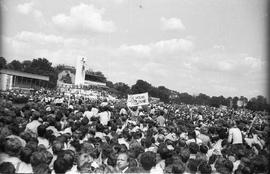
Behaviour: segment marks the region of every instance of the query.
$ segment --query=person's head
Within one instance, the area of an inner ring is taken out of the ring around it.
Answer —
[[[94,149],[94,147],[92,143],[88,142],[84,142],[83,144],[82,142],[81,148],[81,152],[87,153],[90,154]]]
[[[37,132],[39,137],[45,137],[46,130],[46,126],[44,125],[40,125],[39,127],[38,125]]]
[[[190,154],[196,154],[199,150],[199,145],[197,143],[193,142],[192,141],[189,145]]]
[[[141,155],[140,160],[140,162],[144,170],[148,171],[151,170],[152,167],[156,165],[156,156],[154,152],[148,151],[149,152],[145,152]]]
[[[254,172],[257,173],[266,173],[267,171],[268,162],[266,158],[265,157],[261,155],[259,155],[255,156],[252,160],[251,165],[253,169]]]
[[[108,158],[107,163],[109,165],[113,167],[115,167],[117,162],[117,157],[115,153],[111,153]]]
[[[84,117],[81,121],[82,125],[84,126],[88,124],[89,123],[89,119],[86,117]]]
[[[190,157],[190,152],[188,148],[182,148],[180,152],[180,155],[182,162],[186,163]]]
[[[5,152],[11,156],[15,156],[18,157],[20,153],[22,146],[22,145],[21,141],[17,138],[7,138],[6,142],[5,143],[5,147],[4,145]]]
[[[34,140],[36,139],[31,139],[31,140],[27,142],[26,147],[30,148],[32,151],[36,151],[38,146],[38,141]]]
[[[10,162],[4,162],[0,164],[0,173],[7,174],[15,174],[15,169],[14,165]]]
[[[48,164],[44,163],[42,163],[33,168],[33,173],[36,174],[42,174],[40,173],[45,174],[50,174],[51,172],[51,171]]]
[[[31,166],[34,168],[35,167],[39,165],[40,164],[44,164],[42,163],[46,164],[47,160],[46,162],[46,157],[44,153],[42,152],[35,152],[31,155],[30,160]]]
[[[99,132],[103,132],[104,128],[104,126],[103,125],[99,123],[99,124],[96,125],[96,131]]]
[[[79,171],[83,171],[85,169],[83,168],[89,165],[93,158],[88,154],[86,153],[80,153],[77,160],[77,167]]]
[[[46,150],[46,148],[43,150],[42,151],[46,158],[46,163],[49,164],[50,164],[53,158],[52,152],[51,154],[50,152]]]
[[[168,146],[163,145],[159,146],[159,147],[157,151],[160,155],[161,159],[165,159],[169,157],[170,157],[171,154],[169,149],[166,147]]]
[[[211,174],[212,173],[212,169],[210,165],[206,162],[201,162],[199,166],[198,167],[198,171],[202,174]]]
[[[92,109],[92,105],[88,105],[87,108],[88,111],[91,111]]]
[[[119,155],[117,157],[117,167],[121,170],[126,169],[124,168],[128,167],[129,163],[129,157],[127,153],[119,153]]]
[[[52,146],[52,150],[55,155],[57,155],[64,147],[64,146],[63,142],[59,141],[54,141]]]
[[[145,141],[145,147],[147,148],[151,147],[152,143],[151,139],[149,138],[148,137]]]
[[[208,132],[208,128],[203,126],[203,127],[200,128],[200,133],[203,134],[207,134]]]
[[[231,173],[233,169],[233,164],[230,160],[223,157],[219,157],[216,161],[215,166],[216,170],[220,173]]]
[[[210,165],[215,163],[216,159],[217,159],[217,155],[213,154],[209,157],[209,161],[208,162]]]
[[[72,152],[70,151],[64,150],[66,151],[62,151],[58,156],[55,162],[54,163],[54,169],[56,173],[64,173],[72,168],[74,161],[74,157]]]
[[[201,153],[206,154],[208,151],[208,147],[205,145],[204,144],[200,145],[200,149],[199,147]]]
[[[198,168],[198,164],[199,164],[197,160],[195,159],[189,159],[188,164],[187,162],[187,167],[190,173],[196,173]]]
[[[64,173],[69,170],[70,166],[67,165],[66,162],[63,157],[58,157],[54,162],[53,168],[56,174],[57,173]]]
[[[237,124],[235,120],[229,120],[228,124],[230,128],[231,127],[237,127]]]
[[[21,151],[20,155],[20,159],[24,162],[28,164],[30,163],[30,158],[32,154],[33,151],[28,147],[24,147]]]
[[[196,137],[196,133],[193,129],[193,131],[188,131],[188,137],[192,139],[195,139]]]
[[[185,165],[181,162],[180,161],[178,162],[173,164],[172,166],[172,170],[171,170],[173,174],[180,174],[184,173],[185,169]]]
[[[157,138],[157,142],[160,143],[164,142],[165,138],[164,135],[160,134],[159,134]]]

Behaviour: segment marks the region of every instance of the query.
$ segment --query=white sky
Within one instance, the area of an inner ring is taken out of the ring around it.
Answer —
[[[122,82],[132,85],[139,79],[146,80],[154,86],[159,86],[163,85],[170,89],[191,94],[204,93],[211,96],[245,96],[249,98],[259,95],[266,95],[267,76],[266,71],[266,27],[267,17],[266,0],[45,0],[1,0],[1,9],[2,15],[1,32],[2,49],[0,53],[9,62],[15,59],[22,61],[41,57],[45,57],[55,65],[62,64],[75,66],[76,58],[81,57],[87,58],[87,66],[96,71],[102,71],[108,79],[114,82]]]

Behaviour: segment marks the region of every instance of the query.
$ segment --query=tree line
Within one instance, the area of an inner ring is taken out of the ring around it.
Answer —
[[[91,75],[97,75],[102,77],[106,81],[106,85],[109,87],[109,91],[113,92],[122,98],[126,98],[128,94],[134,94],[148,92],[149,96],[159,98],[162,102],[169,103],[181,104],[182,103],[187,104],[206,105],[214,107],[220,107],[221,105],[234,108],[238,108],[238,101],[242,101],[242,107],[256,111],[270,111],[270,106],[267,101],[265,97],[261,95],[252,98],[248,100],[246,97],[242,96],[238,97],[239,96],[229,97],[225,98],[224,96],[209,96],[206,94],[201,93],[198,95],[191,95],[186,92],[182,93],[175,91],[173,91],[163,86],[154,87],[149,83],[143,80],[139,80],[133,85],[131,87],[126,84],[122,82],[118,82],[114,83],[107,80],[103,73],[99,71],[96,72],[88,70],[87,72]],[[0,69],[10,69],[25,72],[36,74],[49,76],[49,88],[56,88],[58,75],[61,71],[65,70],[66,66],[62,65],[52,66],[52,63],[45,58],[39,58],[31,60],[26,60],[21,62],[17,60],[14,60],[8,63],[4,57],[0,57]],[[75,74],[75,68],[70,68],[71,72]]]

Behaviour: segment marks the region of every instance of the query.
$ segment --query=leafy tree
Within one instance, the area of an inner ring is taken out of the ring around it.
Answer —
[[[233,104],[233,108],[235,109],[239,106],[237,106],[237,102],[239,99],[236,95],[235,98],[234,96],[232,100]]]
[[[215,96],[212,96],[211,99],[210,106],[215,107],[219,107],[219,98]]]
[[[160,98],[161,101],[165,102],[169,102],[170,93],[171,93],[169,89],[168,89],[164,86],[159,86],[158,89],[158,96],[156,97]]]
[[[42,75],[48,75],[52,73],[53,71],[54,73],[54,68],[52,67],[52,63],[50,62],[45,58],[40,58],[36,59],[33,59],[31,65],[26,71],[28,72],[37,74]]]
[[[130,88],[127,84],[120,82],[114,84],[114,88],[118,91],[119,91],[119,92],[121,96],[121,97],[125,97],[129,92],[130,94]]]
[[[13,61],[7,64],[7,68],[10,69],[20,71],[22,71],[23,66],[21,62],[17,60],[13,60]]]
[[[0,69],[2,69],[6,67],[7,62],[5,58],[4,57],[0,57]]]
[[[209,105],[210,101],[210,97],[208,95],[201,93],[195,98],[195,102],[196,104],[205,105]]]
[[[225,104],[226,102],[225,106],[231,107],[230,106],[232,99],[232,97],[228,97],[227,99],[226,97]]]
[[[52,63],[50,62],[45,58],[39,58],[37,59],[33,59],[29,67],[29,63],[28,65],[25,70],[26,72],[31,73],[42,75],[49,76],[49,87],[51,88],[55,88],[57,84],[58,75],[54,67],[52,67]],[[28,63],[30,62],[26,62]]]
[[[106,81],[106,86],[110,88],[114,88],[114,86],[113,82],[109,81]]]
[[[189,104],[193,104],[194,99],[192,98],[194,97],[187,93],[180,93],[179,96],[179,98],[182,103]]]
[[[150,91],[152,87],[152,85],[145,81],[141,80],[137,80],[136,84],[131,87],[131,92],[134,94],[138,93],[142,93]]]

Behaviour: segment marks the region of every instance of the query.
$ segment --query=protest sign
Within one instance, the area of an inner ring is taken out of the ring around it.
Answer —
[[[148,93],[142,93],[140,94],[128,95],[127,104],[127,106],[131,107],[134,106],[138,106],[145,105],[149,104],[148,97]]]
[[[153,97],[149,97],[149,102],[152,104],[158,104],[160,102],[160,98]]]

